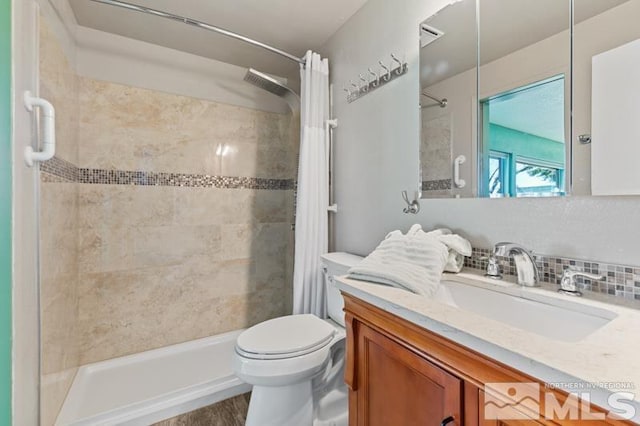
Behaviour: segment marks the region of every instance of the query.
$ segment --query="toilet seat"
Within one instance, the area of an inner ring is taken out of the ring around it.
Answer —
[[[238,338],[236,344],[236,351],[240,356],[251,359],[264,360],[274,360],[292,358],[315,352],[330,344],[337,330],[328,323],[311,314],[303,314],[301,315],[290,315],[269,320],[254,326],[243,332]]]

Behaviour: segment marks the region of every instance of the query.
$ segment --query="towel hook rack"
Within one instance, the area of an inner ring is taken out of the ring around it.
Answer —
[[[354,90],[347,91],[347,101],[350,103],[391,81],[407,73],[408,71],[408,64],[400,60],[397,55],[391,53],[391,59],[399,65],[392,67],[388,66],[381,60],[377,61],[381,69],[380,73],[376,72],[370,67],[366,68],[370,77],[365,77],[365,73],[358,74],[359,81],[359,85],[350,80],[350,83]]]

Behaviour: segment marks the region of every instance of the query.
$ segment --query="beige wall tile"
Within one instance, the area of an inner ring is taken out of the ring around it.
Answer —
[[[79,225],[84,228],[101,228],[135,226],[156,226],[169,225],[174,222],[174,192],[180,188],[152,186],[112,185],[84,184],[79,187]]]
[[[290,256],[292,191],[235,190],[200,188],[168,188],[95,185],[82,185],[79,198],[81,223],[85,226],[80,230],[81,270],[80,318],[82,363],[91,362],[137,352],[249,326],[260,320],[289,313],[290,285],[287,260]],[[273,300],[274,306],[257,307],[259,301]],[[140,215],[131,205],[147,206]],[[144,226],[159,220],[162,225]]]
[[[293,218],[294,195],[291,189],[286,191],[255,191],[255,200],[252,207],[254,215],[255,221],[259,223],[263,223],[292,222]]]
[[[224,298],[230,296],[245,296],[251,292],[256,290],[257,285],[256,274],[256,266],[255,261],[249,258],[228,260],[213,261],[207,256],[194,256],[184,265],[189,271],[189,277],[197,286],[203,290],[206,297],[215,298]]]
[[[221,231],[219,225],[199,226],[172,225],[160,227],[132,227],[129,232],[133,237],[133,262],[135,267],[162,266],[181,264],[187,261],[194,256],[205,256],[212,262],[218,259],[221,255]]]
[[[290,283],[286,282],[286,252],[279,257],[273,255],[271,264],[266,260],[255,261],[250,258],[216,261],[205,255],[193,256],[178,265],[81,275],[80,314],[82,338],[82,363],[91,362],[137,352],[249,326],[257,322],[289,312],[288,305],[281,299],[286,298]],[[258,306],[261,302],[274,304],[271,306]]]
[[[224,149],[228,150],[226,155],[222,158],[220,171],[222,175],[229,176],[245,176],[266,177],[258,168],[258,146],[254,141],[248,142],[230,142],[224,143]]]
[[[217,174],[236,176],[282,178],[292,178],[290,160],[290,118],[286,115],[269,113],[111,83],[79,78],[80,116],[79,131],[81,143],[79,151],[80,165],[85,167],[190,173]],[[278,162],[273,164],[260,158],[265,154]],[[223,156],[217,154],[219,148],[226,148],[227,155]]]
[[[221,255],[223,260],[242,259],[247,259],[252,257],[254,253],[254,237],[260,225],[244,224],[239,224],[237,225],[226,225],[222,226],[221,231],[223,251]]]
[[[282,179],[297,178],[296,173],[297,169],[294,156],[290,149],[285,146],[282,147],[266,145],[260,145],[258,153],[258,161],[256,165],[256,172],[259,177],[265,177]]]
[[[129,227],[96,226],[91,228],[80,228],[79,233],[79,271],[82,273],[90,273],[116,271],[132,269],[135,263],[133,256],[133,236]]]
[[[172,135],[171,139],[164,141],[156,135],[157,131],[133,131],[129,130],[128,137],[132,140],[131,147],[133,152],[131,158],[132,163],[131,170],[167,171],[181,173],[220,175],[222,158],[216,155],[219,143],[211,137],[184,135]],[[163,138],[168,137],[163,134]]]
[[[82,284],[80,312],[82,337],[82,362],[87,363],[164,346],[224,332],[246,326],[248,313],[246,294],[215,297],[216,288],[205,280],[194,279],[183,265],[164,267],[90,275],[86,276]],[[218,270],[219,276],[223,278],[230,276]]]
[[[40,265],[41,271],[46,271],[48,276],[56,276],[63,274],[77,273],[78,262],[77,241],[77,184],[61,183],[42,183],[41,188],[40,239]],[[73,286],[74,282],[68,285]]]
[[[258,191],[254,190],[225,190],[224,195],[225,198],[221,207],[221,214],[220,216],[223,224],[249,224],[255,222],[256,202],[256,198]]]
[[[76,273],[62,274],[53,277],[46,274],[41,278],[42,298],[41,304],[42,316],[41,336],[42,352],[42,374],[56,373],[79,365],[78,318],[78,306],[79,300],[76,285],[78,277],[77,272]]]
[[[76,162],[78,158],[77,130],[78,122],[76,118],[78,114],[78,84],[77,77],[55,36],[45,18],[40,18],[40,44],[39,55],[40,77],[40,95],[50,101],[54,106],[56,110],[56,155],[71,162]]]
[[[234,216],[232,209],[227,208],[232,197],[227,197],[227,193],[240,194],[244,190],[232,190],[209,188],[177,188],[175,192],[175,210],[174,223],[179,224],[204,225],[212,225],[225,223],[224,217],[225,213]],[[243,196],[238,196],[239,200]]]
[[[79,166],[81,167],[113,170],[115,169],[126,170],[134,170],[136,163],[133,155],[135,134],[127,128],[101,126],[99,122],[92,125],[80,122],[78,131],[80,143],[78,148]]]

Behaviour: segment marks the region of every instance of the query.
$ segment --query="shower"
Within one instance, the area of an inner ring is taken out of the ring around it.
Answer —
[[[264,73],[258,71],[250,67],[243,79],[251,84],[269,92],[285,99],[292,111],[296,111],[300,109],[300,97],[293,90],[274,78]]]
[[[133,57],[124,64],[132,70],[121,78],[98,73],[104,67],[112,67],[113,56],[88,49],[82,54],[99,55],[93,72],[80,76],[67,57],[65,27],[58,14],[43,15],[35,38],[43,48],[33,55],[42,64],[39,85],[48,94],[71,131],[58,139],[60,156],[42,166],[38,212],[41,288],[33,298],[42,297],[36,352],[42,360],[37,393],[43,425],[112,422],[148,424],[218,403],[233,404],[233,415],[245,416],[249,386],[234,375],[231,363],[239,330],[325,304],[324,296],[308,303],[297,295],[313,294],[304,289],[324,287],[319,254],[327,252],[329,229],[331,131],[338,123],[330,119],[329,61],[308,49],[303,58],[205,22],[118,0],[74,0],[89,23],[126,21],[125,10],[167,21],[152,32],[191,35],[190,27],[216,34],[198,41],[204,50],[212,42],[211,57],[156,44],[147,57],[156,64],[154,81],[142,84],[146,71]],[[213,52],[229,52],[220,35],[254,46],[286,59],[285,67],[243,52],[218,58]],[[97,132],[102,136],[98,143],[108,169],[79,144]],[[154,21],[133,17],[122,29],[125,34]],[[183,84],[179,72],[192,72],[192,60],[207,67]],[[125,44],[114,29],[100,34],[105,43]],[[127,48],[149,48],[144,40],[127,39]],[[149,372],[159,379],[150,384],[135,377]],[[65,246],[64,257],[56,246],[63,230]],[[136,111],[134,121],[117,111]],[[194,374],[174,376],[170,373],[187,369]],[[87,367],[101,362],[99,374]],[[109,102],[94,102],[96,96],[104,96]],[[122,11],[105,12],[110,5]],[[59,78],[59,64],[66,77]],[[227,410],[222,404],[213,410]]]

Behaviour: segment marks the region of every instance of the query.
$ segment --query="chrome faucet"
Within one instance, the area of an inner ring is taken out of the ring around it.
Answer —
[[[599,280],[603,279],[603,276],[579,271],[574,269],[566,269],[563,273],[560,284],[560,288],[557,292],[574,296],[582,296],[582,292],[578,289],[575,281],[575,277],[580,276],[590,279],[595,280]]]
[[[501,242],[494,245],[494,256],[508,257],[513,256],[517,274],[517,283],[523,286],[530,287],[536,287],[540,286],[539,281],[539,272],[532,254],[525,248],[517,244],[509,242]]]

